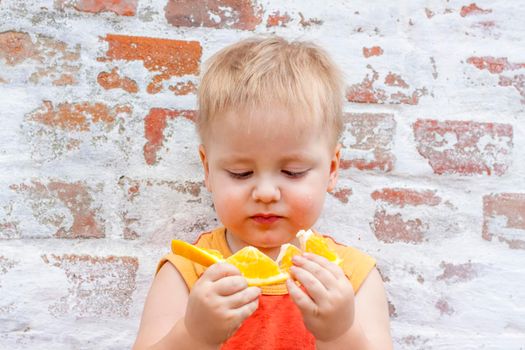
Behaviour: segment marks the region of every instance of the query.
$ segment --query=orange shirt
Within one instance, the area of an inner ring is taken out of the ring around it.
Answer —
[[[259,301],[259,308],[248,318],[244,322],[234,335],[222,346],[222,350],[237,349],[248,350],[252,349],[267,350],[315,349],[315,340],[312,334],[305,328],[300,311],[290,298],[285,283],[276,285],[261,287],[262,291]],[[374,259],[354,248],[339,244],[329,237],[323,236],[328,244],[343,260],[341,267],[352,285],[356,294],[361,285],[375,265]],[[168,261],[176,267],[190,290],[204,271],[204,267],[170,252],[160,260],[157,271]],[[232,255],[227,243],[225,235],[225,228],[221,227],[210,232],[204,233],[198,239],[195,245],[204,248],[218,250],[225,258]]]

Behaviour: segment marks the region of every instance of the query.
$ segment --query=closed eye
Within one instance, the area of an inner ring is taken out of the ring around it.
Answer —
[[[282,170],[282,174],[283,173],[287,176],[293,178],[299,178],[307,174],[308,170],[300,171],[296,171]]]
[[[251,171],[246,172],[242,172],[236,173],[238,172],[227,171],[230,176],[235,179],[246,179],[254,173]]]

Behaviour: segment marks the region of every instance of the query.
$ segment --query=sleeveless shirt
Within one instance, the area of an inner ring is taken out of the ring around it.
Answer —
[[[301,313],[288,294],[286,283],[261,287],[262,293],[259,299],[259,307],[222,346],[221,350],[256,350],[272,350],[315,349],[315,338],[306,328],[303,322]],[[337,243],[331,238],[327,236],[322,236],[330,248],[334,249],[343,261],[340,265],[351,284],[356,294],[369,273],[375,266],[375,260],[371,257],[354,248]],[[190,292],[197,279],[202,275],[206,268],[183,257],[170,253],[162,258],[157,267],[157,273],[166,262],[173,264],[184,280]],[[226,241],[225,228],[221,227],[212,231],[201,234],[194,244],[202,248],[218,250],[226,258],[232,254]]]

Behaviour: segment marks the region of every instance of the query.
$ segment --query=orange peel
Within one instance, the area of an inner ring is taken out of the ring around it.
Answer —
[[[181,240],[172,240],[171,244],[171,248],[172,252],[188,259],[206,267],[210,266],[215,263],[225,260],[222,255],[218,250],[200,248],[196,246]]]

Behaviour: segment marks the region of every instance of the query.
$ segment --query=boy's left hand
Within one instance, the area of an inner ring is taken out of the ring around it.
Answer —
[[[318,341],[331,341],[341,336],[353,326],[354,316],[354,292],[352,286],[339,266],[318,255],[306,253],[301,256],[297,255],[293,259],[294,266],[290,270],[293,278],[302,284],[306,292],[294,283],[293,279],[288,279],[287,284],[290,296],[302,313],[305,325]]]

